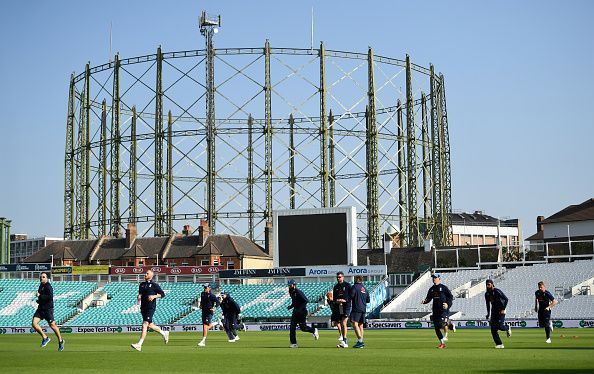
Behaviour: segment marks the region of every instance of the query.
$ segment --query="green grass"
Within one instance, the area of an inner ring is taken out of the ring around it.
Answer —
[[[40,339],[36,334],[16,335],[0,335],[0,373],[61,372],[159,372],[163,374],[174,372],[229,373],[372,373],[384,372],[399,373],[421,372],[435,374],[469,372],[494,373],[594,373],[594,329],[556,329],[553,334],[553,344],[545,344],[544,331],[540,329],[515,329],[511,339],[503,338],[505,349],[496,351],[488,329],[475,330],[461,330],[451,334],[446,350],[436,349],[437,343],[433,330],[384,330],[366,331],[365,349],[337,349],[336,331],[321,331],[320,341],[314,341],[310,334],[298,332],[299,349],[289,349],[288,332],[245,332],[238,343],[228,343],[223,332],[210,333],[206,348],[198,348],[199,333],[171,333],[170,344],[164,345],[158,334],[150,333],[144,344],[142,352],[133,351],[129,345],[137,340],[139,334],[65,334],[66,348],[64,352],[57,352],[57,341],[51,332],[52,342],[43,349],[39,347]],[[354,334],[350,331],[350,345],[354,343]]]

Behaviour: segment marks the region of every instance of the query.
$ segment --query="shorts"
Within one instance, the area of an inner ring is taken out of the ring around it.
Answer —
[[[447,313],[437,314],[434,313],[431,318],[432,323],[433,321],[434,326],[438,328],[442,328],[448,324],[449,320],[448,315]]]
[[[156,309],[155,308],[152,308],[148,309],[141,309],[141,313],[143,320],[143,322],[147,322],[152,323],[153,321],[153,316],[155,312]]]
[[[350,318],[351,322],[356,322],[360,324],[364,324],[365,322],[365,317],[366,313],[362,312],[351,312],[350,314]]]
[[[34,315],[34,318],[38,318],[41,320],[46,320],[48,324],[50,324],[54,322],[53,308],[45,310],[43,310],[37,309]]]
[[[350,318],[349,317],[351,313],[351,305],[349,304],[346,306],[339,306],[338,311],[338,315],[339,315],[341,319],[348,318]]]
[[[538,323],[539,327],[544,327],[549,326],[550,323],[551,313],[550,311],[546,311],[542,312],[539,312],[538,315]]]
[[[210,325],[213,316],[213,312],[209,310],[202,310],[202,324],[206,325]]]
[[[341,322],[342,320],[342,316],[336,312],[332,312],[332,313],[330,317],[331,322]]]

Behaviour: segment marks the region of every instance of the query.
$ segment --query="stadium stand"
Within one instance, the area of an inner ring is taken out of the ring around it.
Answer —
[[[29,326],[34,313],[37,307],[36,301],[36,292],[40,282],[36,280],[13,279],[0,280],[0,326]],[[77,313],[77,306],[85,297],[94,291],[97,287],[97,283],[75,281],[71,282],[51,282],[54,292],[54,317],[57,324],[61,325]],[[47,324],[44,320],[41,325]]]
[[[505,270],[467,270],[454,273],[442,273],[442,282],[449,287],[456,298],[451,311],[455,319],[484,319],[486,312],[483,281],[488,278],[494,279],[496,287],[502,289],[509,299],[507,314],[508,318],[537,318],[534,308],[534,295],[539,281],[544,281],[547,289],[562,303],[555,312],[555,318],[582,318],[588,304],[589,298],[584,296],[575,296],[582,293],[582,288],[594,284],[594,260],[583,260],[567,263],[538,264],[531,266],[523,266]],[[400,315],[400,318],[428,318],[431,312],[431,304],[421,305],[420,301],[424,298],[431,282],[429,273],[425,273],[406,290],[382,310],[382,315]],[[558,315],[560,309],[564,317]]]

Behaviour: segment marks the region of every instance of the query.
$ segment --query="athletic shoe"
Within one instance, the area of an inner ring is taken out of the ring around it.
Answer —
[[[296,344],[292,344],[288,347],[291,348],[298,348],[298,345]]]
[[[205,342],[206,341],[202,340],[198,343],[198,346],[203,347],[205,346]]]
[[[347,348],[349,347],[347,343],[345,341],[341,341],[337,346],[337,347],[342,348]]]
[[[228,341],[229,343],[233,343],[237,341],[234,339],[229,339]]]
[[[440,349],[445,349],[446,347],[446,345],[442,343],[443,344],[441,344],[437,347]]]
[[[48,345],[51,340],[49,337],[44,338],[46,339],[42,339],[41,347],[44,347]]]
[[[236,341],[240,340],[240,337],[239,336],[235,336],[234,340]]]
[[[165,343],[166,344],[168,344],[169,338],[169,331],[163,331],[163,332],[162,336]]]
[[[338,341],[344,341],[344,339],[341,335],[338,339]]]
[[[512,329],[511,325],[508,325],[508,330],[506,332],[508,338],[512,336]]]
[[[318,340],[319,339],[319,335],[318,330],[319,329],[315,328],[313,334],[315,340]]]
[[[442,342],[444,342],[448,341],[448,337],[446,336],[444,336],[442,340]]]
[[[545,342],[548,344],[552,343],[551,342],[551,340],[549,337]]]
[[[58,351],[60,352],[64,350],[64,341],[63,339],[59,342]]]
[[[504,345],[502,344],[498,345],[496,345],[495,348],[498,349],[503,349],[504,347]]]
[[[357,342],[354,346],[353,344],[353,348],[364,348],[364,343],[362,342]]]
[[[131,344],[131,347],[136,350],[140,352],[142,348],[143,347],[139,344]]]

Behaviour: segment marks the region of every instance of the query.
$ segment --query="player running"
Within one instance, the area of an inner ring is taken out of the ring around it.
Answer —
[[[146,337],[148,329],[149,328],[161,335],[166,345],[169,339],[169,331],[164,331],[153,323],[153,316],[156,310],[156,299],[165,297],[165,293],[157,283],[152,281],[154,274],[152,270],[148,270],[144,276],[145,281],[139,284],[137,301],[140,305],[140,309],[143,321],[141,336],[139,340],[136,344],[131,344],[132,348],[138,351],[141,351],[143,343]]]
[[[292,302],[286,309],[293,309],[290,324],[290,348],[298,348],[296,337],[296,326],[299,325],[301,331],[311,333],[316,341],[319,339],[318,329],[307,325],[306,318],[308,313],[307,308],[308,299],[302,291],[298,289],[295,280],[288,280],[289,294],[291,298]]]
[[[448,287],[441,283],[441,277],[439,273],[434,273],[432,276],[433,286],[428,291],[426,298],[422,300],[422,304],[426,304],[433,300],[432,309],[432,320],[436,334],[440,342],[438,348],[442,349],[446,348],[445,342],[448,340],[448,333],[450,325],[448,321],[449,311],[453,303],[453,296]],[[444,334],[440,331],[444,329]]]
[[[338,316],[338,329],[342,339],[338,347],[344,348],[348,348],[347,335],[347,326],[348,318],[351,312],[351,302],[350,297],[351,285],[344,280],[344,273],[341,271],[336,274],[337,282],[333,288],[333,301],[334,301]]]
[[[351,287],[350,294],[352,305],[350,317],[351,323],[358,339],[358,342],[352,348],[364,348],[364,344],[363,340],[364,334],[364,328],[366,313],[366,304],[370,302],[370,296],[363,284],[362,285],[363,277],[359,275],[355,277],[355,284]]]
[[[200,302],[200,306],[202,313],[203,336],[201,340],[197,346],[204,347],[205,343],[208,332],[212,327],[212,318],[216,309],[220,304],[217,298],[211,291],[211,287],[209,283],[203,284],[204,291],[201,293]]]
[[[240,340],[236,330],[237,325],[238,317],[240,313],[240,308],[236,301],[232,298],[228,292],[221,292],[221,300],[220,305],[223,315],[223,327],[229,339],[228,342],[232,343]]]
[[[550,334],[552,330],[551,313],[552,307],[558,303],[550,292],[546,290],[543,280],[538,283],[538,289],[535,293],[535,306],[534,310],[538,313],[539,326],[544,327],[546,335],[546,343],[549,344],[551,343]]]
[[[506,307],[508,303],[508,299],[502,291],[494,286],[493,280],[489,279],[486,282],[486,288],[485,297],[487,312],[486,319],[490,320],[491,331],[493,339],[496,345],[495,348],[501,349],[505,348],[499,336],[498,331],[506,331],[507,337],[511,337],[512,333],[510,325],[505,323]]]
[[[36,294],[37,298],[38,307],[32,319],[32,327],[42,338],[41,347],[45,347],[51,340],[43,331],[39,325],[40,320],[45,319],[49,326],[54,332],[58,339],[59,344],[58,347],[58,351],[63,351],[64,347],[64,341],[61,336],[59,329],[55,323],[53,314],[54,310],[53,295],[53,289],[51,283],[50,285],[48,274],[43,271],[40,275],[40,284]]]

